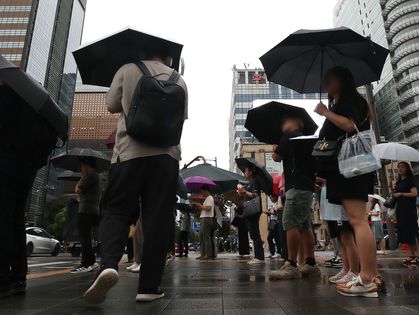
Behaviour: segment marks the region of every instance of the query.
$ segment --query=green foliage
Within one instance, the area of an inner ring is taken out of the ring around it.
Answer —
[[[68,203],[69,196],[61,196],[56,198],[55,198],[48,201],[46,207],[44,215],[43,225],[44,227],[48,227],[54,223],[56,215],[64,208],[67,206],[67,201]]]
[[[53,223],[49,225],[47,229],[49,233],[59,240],[62,241],[63,237],[63,231],[66,218],[67,209],[64,207],[55,215]]]

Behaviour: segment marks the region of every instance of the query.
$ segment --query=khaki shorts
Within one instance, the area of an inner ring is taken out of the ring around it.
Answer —
[[[286,191],[286,199],[283,214],[283,227],[285,231],[295,228],[301,230],[306,229],[311,227],[311,208],[313,200],[313,192],[302,190],[298,190],[293,188]]]

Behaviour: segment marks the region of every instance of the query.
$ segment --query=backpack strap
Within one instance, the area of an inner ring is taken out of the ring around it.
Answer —
[[[151,72],[149,70],[145,64],[141,61],[140,61],[137,63],[136,64],[139,68],[145,77],[146,76],[152,76]]]
[[[175,70],[174,69],[171,75],[168,80],[168,81],[172,82],[177,83],[180,78],[180,74]]]

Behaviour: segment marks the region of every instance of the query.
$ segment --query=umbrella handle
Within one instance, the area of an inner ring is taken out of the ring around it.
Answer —
[[[324,53],[323,51],[323,47],[321,47],[320,58],[321,56],[321,61],[320,78],[319,91],[319,95],[320,103],[322,100],[322,92],[323,76],[323,66],[324,68],[323,61],[323,57]]]

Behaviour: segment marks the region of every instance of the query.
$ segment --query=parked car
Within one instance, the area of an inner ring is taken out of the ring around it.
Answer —
[[[52,256],[56,256],[59,254],[61,247],[60,242],[43,229],[38,227],[27,227],[26,230],[26,235],[27,239],[26,244],[26,252],[28,257],[34,254],[49,254]]]

